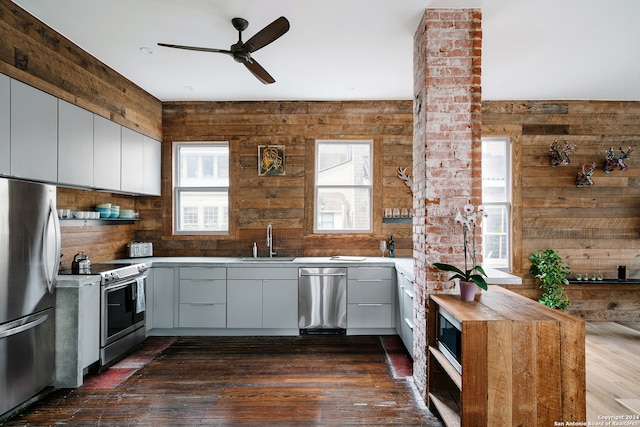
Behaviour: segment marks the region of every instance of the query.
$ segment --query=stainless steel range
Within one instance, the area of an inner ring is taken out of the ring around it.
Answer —
[[[141,263],[117,264],[98,263],[92,265],[90,274],[99,274],[101,278],[100,319],[100,368],[105,367],[146,339],[146,279],[148,274],[146,265]],[[71,272],[62,271],[61,274],[71,274]]]

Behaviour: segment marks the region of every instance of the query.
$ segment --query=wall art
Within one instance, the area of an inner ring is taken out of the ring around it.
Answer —
[[[594,184],[592,177],[596,167],[596,162],[593,162],[590,166],[589,170],[585,170],[587,165],[583,162],[581,169],[578,173],[576,179],[576,183],[577,187],[582,187],[593,186]]]
[[[626,171],[628,168],[624,161],[625,159],[629,158],[632,151],[634,150],[629,146],[625,152],[621,147],[620,150],[620,156],[616,157],[613,151],[613,146],[606,152],[606,156],[603,169],[605,173],[610,173],[617,168],[622,171]]]
[[[553,140],[555,141],[550,145],[551,167],[556,167],[560,165],[566,165],[570,163],[569,155],[575,150],[575,144],[569,144],[563,141],[562,143],[557,140]]]
[[[280,176],[285,175],[285,146],[281,145],[258,145],[258,176],[266,176],[273,175]]]
[[[405,168],[399,167],[397,174],[398,178],[399,178],[404,181],[407,186],[413,191],[413,181],[411,178],[411,176],[406,174],[407,168]]]

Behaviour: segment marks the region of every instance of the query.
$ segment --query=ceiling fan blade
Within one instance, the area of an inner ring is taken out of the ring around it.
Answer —
[[[220,53],[231,55],[232,55],[232,51],[226,50],[211,48],[198,47],[178,45],[173,44],[157,43],[160,46],[187,50],[207,52]]]
[[[276,40],[288,31],[290,27],[289,21],[284,17],[280,17],[257,33],[244,43],[243,48],[246,52],[252,53]]]
[[[264,84],[270,84],[275,82],[275,79],[261,66],[253,59],[249,61],[243,62],[247,69]]]

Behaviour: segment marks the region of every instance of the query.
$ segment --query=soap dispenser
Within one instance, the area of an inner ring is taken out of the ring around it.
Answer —
[[[254,241],[253,246],[252,253],[254,258],[257,258],[257,243],[255,242]]]

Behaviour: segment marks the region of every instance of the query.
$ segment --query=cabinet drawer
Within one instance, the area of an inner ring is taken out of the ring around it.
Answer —
[[[361,279],[359,280],[348,280],[347,295],[347,299],[348,303],[393,303],[393,289],[391,280],[377,279]]]
[[[180,280],[180,303],[226,303],[226,280]]]
[[[226,279],[226,267],[180,267],[180,279]]]
[[[405,317],[402,321],[401,329],[402,333],[401,337],[405,347],[413,359],[414,354],[413,353],[413,324],[408,321],[410,320]]]
[[[226,328],[226,304],[182,304],[180,304],[179,313],[179,327],[192,327],[215,328]]]
[[[246,268],[228,268],[228,279],[281,279],[298,280],[298,268],[288,268],[272,267],[263,268],[250,267]]]
[[[347,328],[387,328],[394,327],[392,304],[368,303],[361,303],[359,304],[348,304],[347,309]]]
[[[348,279],[392,279],[394,273],[394,269],[387,267],[365,266],[358,267],[348,267]]]

